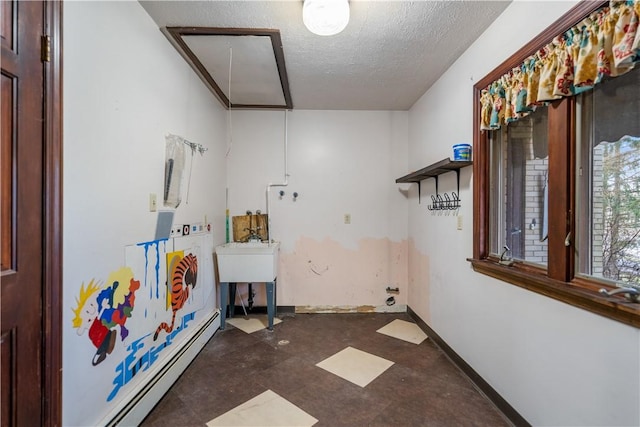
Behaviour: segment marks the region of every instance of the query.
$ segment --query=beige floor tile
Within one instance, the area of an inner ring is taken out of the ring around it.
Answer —
[[[364,387],[395,363],[385,359],[352,347],[348,347],[315,365],[328,371],[359,386]]]
[[[244,426],[269,427],[283,427],[287,426],[306,427],[312,426],[319,421],[307,413],[271,390],[268,390],[263,393],[236,407],[222,415],[206,423],[208,427],[223,426],[227,427]]]
[[[385,326],[377,330],[377,332],[399,339],[410,342],[415,344],[419,344],[423,341],[428,338],[427,336],[420,328],[417,324],[398,319],[396,319]]]
[[[226,322],[243,331],[247,333],[252,333],[264,329],[268,327],[268,319],[267,315],[253,315],[248,317],[234,317],[226,320]],[[276,317],[274,320],[274,326],[282,321]]]

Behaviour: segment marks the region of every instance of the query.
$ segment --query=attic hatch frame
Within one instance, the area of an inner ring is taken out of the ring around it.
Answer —
[[[170,41],[223,105],[227,109],[293,109],[293,106],[286,69],[283,48],[279,30],[273,29],[231,28],[203,27],[165,27],[161,30]],[[230,101],[213,77],[184,40],[183,36],[250,36],[269,37],[271,42],[280,82],[283,96],[285,101],[284,105],[266,104],[235,104]]]

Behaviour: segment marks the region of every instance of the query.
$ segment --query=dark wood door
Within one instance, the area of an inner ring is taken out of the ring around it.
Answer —
[[[3,1],[1,3],[1,173],[1,286],[1,345],[0,364],[2,408],[1,421],[3,426],[33,426],[46,424],[44,397],[45,382],[43,375],[45,343],[45,270],[44,266],[45,250],[45,144],[46,140],[45,89],[45,69],[42,54],[42,47],[45,22],[45,3],[36,1]]]

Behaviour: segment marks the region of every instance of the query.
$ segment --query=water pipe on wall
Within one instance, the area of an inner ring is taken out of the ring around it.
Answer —
[[[267,240],[270,245],[271,241],[270,232],[271,230],[270,201],[270,191],[272,187],[284,187],[288,186],[288,176],[289,178],[287,161],[288,159],[288,121],[287,110],[284,110],[284,181],[280,183],[269,183],[266,187],[266,212],[268,220],[267,235]]]

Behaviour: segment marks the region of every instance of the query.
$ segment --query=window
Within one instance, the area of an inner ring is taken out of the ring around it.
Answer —
[[[624,75],[602,83],[592,91],[580,96],[577,100],[578,149],[577,182],[578,186],[577,209],[577,273],[607,280],[613,283],[628,283],[640,285],[640,70],[634,70]]]
[[[480,121],[486,117],[479,105],[485,88],[572,26],[581,21],[603,3],[581,2],[547,30],[474,86],[474,251],[471,263],[476,271],[633,326],[640,327],[640,306],[619,296],[609,297],[598,292],[622,284],[640,285],[640,66],[621,76],[609,79],[578,95],[560,98],[526,116],[494,130],[481,130]]]
[[[488,134],[491,156],[491,199],[490,208],[491,232],[490,241],[491,253],[506,258],[544,265],[548,263],[547,242],[547,226],[545,189],[547,189],[548,167],[547,108],[543,106],[527,117],[512,123],[508,127],[493,131]]]

